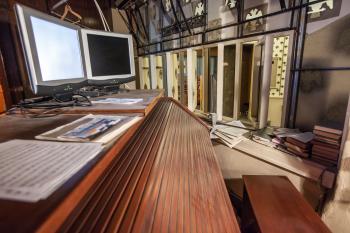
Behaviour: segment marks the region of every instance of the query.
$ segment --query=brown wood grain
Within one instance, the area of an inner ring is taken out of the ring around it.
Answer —
[[[160,101],[145,119],[127,145],[111,163],[70,215],[58,231],[63,232],[180,232],[239,232],[239,229],[211,143],[208,130],[202,122],[187,112],[182,106],[167,98],[162,98]],[[48,228],[52,224],[47,223]]]
[[[5,112],[8,106],[9,108],[11,104],[10,100],[9,91],[6,74],[5,70],[5,66],[4,66],[2,53],[0,47],[0,113]]]
[[[208,130],[205,124],[189,112],[181,105],[169,98],[160,98],[159,102],[142,121],[130,129],[104,154],[80,171],[47,199],[34,203],[28,203],[0,200],[0,232],[146,232],[239,232],[238,226],[211,143]],[[6,131],[1,141],[17,138],[31,139],[36,135],[63,124],[73,121],[79,115],[60,115],[52,118],[42,119],[28,119],[11,116],[3,116],[0,120],[3,126],[12,124]],[[19,131],[13,128],[19,126]]]
[[[123,90],[122,92],[108,96],[99,97],[95,98],[91,98],[92,101],[100,99],[109,98],[139,98],[144,100],[138,103],[129,105],[127,104],[103,104],[95,103],[91,106],[87,107],[86,106],[82,107],[77,106],[72,108],[72,107],[64,109],[64,113],[69,114],[108,114],[131,113],[140,113],[146,116],[150,112],[158,101],[159,98],[163,97],[165,91],[161,90]]]
[[[260,231],[264,233],[295,233],[299,232],[308,233],[329,233],[331,232],[321,219],[288,179],[287,177],[279,176],[243,176],[245,188],[245,194],[250,205]]]

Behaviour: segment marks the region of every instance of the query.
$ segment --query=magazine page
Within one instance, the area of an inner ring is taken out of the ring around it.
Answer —
[[[45,140],[63,141],[78,142],[99,142],[104,144],[110,141],[119,136],[126,130],[139,120],[141,119],[141,117],[135,116],[121,116],[99,115],[94,115],[90,114],[70,123],[57,128],[37,136],[36,135],[36,139]]]

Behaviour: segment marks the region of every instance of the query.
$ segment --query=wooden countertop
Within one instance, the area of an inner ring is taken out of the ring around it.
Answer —
[[[253,212],[261,232],[276,233],[293,233],[297,232],[310,233],[329,233],[331,232],[316,213],[287,178],[282,176],[243,176],[246,193],[252,206]]]
[[[204,124],[185,108],[172,99],[161,98],[151,112],[141,121],[131,128],[113,145],[104,154],[80,171],[47,199],[34,203],[28,203],[0,200],[0,232],[8,232],[95,232],[240,232],[234,213],[211,143],[208,130]],[[70,122],[79,116],[61,115],[54,118],[38,119],[36,125],[28,122],[24,128],[19,124],[13,124],[12,129],[18,127],[18,132],[11,134],[11,138],[24,138],[28,139],[32,136],[21,137],[21,133],[34,135],[47,131],[51,127]]]
[[[143,99],[143,101],[135,104],[130,105],[124,104],[102,104],[96,103],[89,107],[80,107],[66,108],[64,113],[75,114],[99,114],[134,113],[140,113],[145,115],[149,113],[157,102],[160,97],[163,97],[165,91],[161,90],[131,90],[125,91],[125,90],[111,96],[106,96],[94,98],[91,99],[92,101],[100,99],[111,98],[138,98]]]

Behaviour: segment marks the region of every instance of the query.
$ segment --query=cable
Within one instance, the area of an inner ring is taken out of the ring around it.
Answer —
[[[94,2],[95,4],[101,19],[103,24],[104,28],[105,31],[109,31],[109,32],[111,31],[107,21],[105,18],[103,13],[97,1],[98,0],[94,0]]]
[[[12,108],[7,111],[7,115],[13,115],[18,114],[18,110],[21,115],[27,116],[31,118],[35,118],[50,117],[55,116],[61,113],[63,108],[80,106],[81,107],[92,106],[92,104],[88,97],[80,94],[73,95],[71,100],[67,101],[64,101],[55,97],[50,101],[45,102],[43,101],[41,102],[23,101],[16,105]]]
[[[99,10],[99,6],[96,0],[94,0],[95,5],[100,16],[103,26],[105,31],[107,31],[107,29],[105,23],[101,14]]]
[[[101,8],[99,9],[102,16],[104,20],[109,32],[111,31],[108,23],[105,17],[103,12],[102,12]]]

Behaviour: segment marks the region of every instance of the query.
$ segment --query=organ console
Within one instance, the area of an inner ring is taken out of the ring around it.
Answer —
[[[47,199],[34,203],[23,203],[11,201],[0,200],[0,232],[107,232],[236,232],[240,232],[239,228],[209,136],[208,128],[204,123],[175,100],[168,98],[160,98],[148,115],[140,122],[131,128],[116,142],[107,149],[104,155],[97,161],[77,174]],[[43,121],[25,126],[38,129],[40,125],[47,128],[54,123],[57,119],[50,123]],[[72,121],[71,115],[59,116],[61,122]]]

